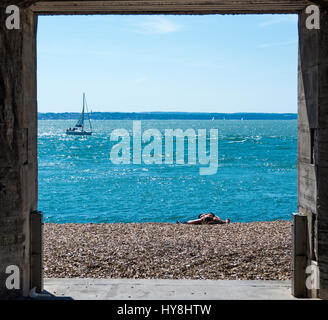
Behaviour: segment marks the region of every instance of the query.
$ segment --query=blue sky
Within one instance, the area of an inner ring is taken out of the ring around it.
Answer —
[[[40,16],[38,25],[38,112],[80,112],[82,104],[82,92],[86,93],[89,109],[106,112],[176,111],[199,112],[273,112],[282,113],[297,112],[297,15],[221,15],[187,16],[157,15],[123,16],[109,15],[105,16]]]

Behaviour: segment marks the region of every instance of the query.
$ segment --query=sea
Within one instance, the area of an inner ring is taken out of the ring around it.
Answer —
[[[230,218],[232,222],[244,222],[290,220],[297,209],[297,120],[141,120],[142,133],[149,129],[156,130],[161,133],[163,158],[165,158],[165,130],[169,129],[194,130],[197,138],[189,142],[198,144],[197,139],[201,129],[206,129],[207,137],[207,156],[210,152],[210,129],[217,129],[218,156],[216,161],[217,169],[216,174],[200,175],[200,168],[207,166],[199,163],[187,163],[188,143],[186,138],[185,145],[185,163],[177,163],[175,156],[172,163],[133,163],[133,120],[92,120],[93,132],[92,136],[70,136],[65,134],[66,128],[74,126],[76,120],[38,120],[38,164],[39,196],[38,209],[43,212],[44,222],[61,223],[130,223],[161,222],[174,223],[197,218],[200,213],[212,212],[223,219]],[[123,139],[113,140],[113,134],[116,129],[129,134],[131,147],[129,151],[130,163],[113,163],[111,153]],[[152,141],[141,142],[143,150]]]

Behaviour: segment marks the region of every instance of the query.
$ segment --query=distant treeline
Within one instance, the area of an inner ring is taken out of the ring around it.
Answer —
[[[138,113],[130,112],[132,113],[110,112],[92,112],[90,115],[90,119],[95,120],[212,120],[213,118],[216,120],[293,120],[297,119],[297,113],[286,113],[282,114],[274,113],[199,113],[177,112],[146,112]],[[80,113],[69,112],[65,113],[38,113],[38,120],[60,120],[77,119],[80,117]]]

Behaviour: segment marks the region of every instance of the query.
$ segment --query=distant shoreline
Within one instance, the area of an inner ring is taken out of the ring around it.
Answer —
[[[106,112],[90,112],[90,120],[297,120],[297,113],[209,113],[175,112],[142,112],[138,113]],[[76,112],[56,113],[52,113],[38,113],[38,120],[70,120],[79,119],[80,113]]]

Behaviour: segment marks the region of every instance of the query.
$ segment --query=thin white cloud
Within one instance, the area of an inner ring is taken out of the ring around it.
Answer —
[[[181,26],[173,22],[166,18],[162,17],[149,17],[147,20],[140,23],[134,25],[135,29],[133,30],[138,33],[145,34],[163,34],[175,32],[182,28],[181,27]]]
[[[268,20],[264,21],[257,26],[261,27],[261,28],[273,25],[284,23],[297,23],[298,19],[298,16],[296,15],[275,15],[277,16],[273,16]]]
[[[257,46],[260,48],[277,47],[286,46],[294,44],[298,43],[297,42],[297,40],[289,40],[291,41],[278,42],[264,43]]]
[[[149,79],[145,76],[143,77],[141,77],[136,79],[136,83],[141,83],[146,81]]]

